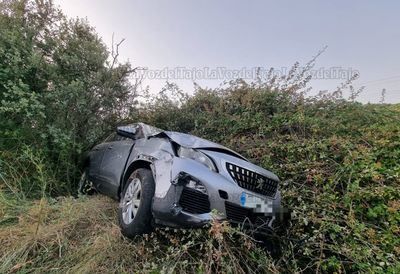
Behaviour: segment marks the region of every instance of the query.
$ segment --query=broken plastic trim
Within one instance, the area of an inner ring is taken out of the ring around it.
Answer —
[[[187,213],[194,214],[202,214],[211,212],[209,198],[206,187],[199,180],[184,172],[180,172],[173,181],[175,192],[175,200],[171,209],[171,213],[175,216],[179,215],[182,211]]]
[[[200,180],[184,172],[180,172],[173,181],[172,183],[178,186],[185,186],[189,188],[193,189],[200,192],[204,194],[208,194],[207,191],[206,187],[202,184]]]

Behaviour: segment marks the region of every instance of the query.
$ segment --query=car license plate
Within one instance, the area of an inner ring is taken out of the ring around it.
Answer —
[[[273,204],[272,200],[268,199],[264,199],[254,195],[244,192],[243,192],[240,198],[242,206],[245,207],[254,209],[255,212],[260,213],[272,213]]]

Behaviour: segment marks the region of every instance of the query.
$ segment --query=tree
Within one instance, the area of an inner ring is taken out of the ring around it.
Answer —
[[[0,2],[0,127],[2,140],[0,144],[1,149],[18,149],[23,143],[45,152],[50,164],[54,166],[58,177],[72,182],[76,176],[76,166],[80,159],[82,151],[87,149],[120,121],[135,111],[136,88],[129,82],[129,77],[134,71],[129,63],[118,63],[117,54],[111,54],[93,28],[84,19],[67,19],[57,7],[49,0],[19,0]]]

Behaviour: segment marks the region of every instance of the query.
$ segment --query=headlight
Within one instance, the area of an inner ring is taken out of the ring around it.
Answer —
[[[188,158],[196,161],[206,166],[211,170],[216,172],[217,170],[213,162],[208,156],[201,152],[194,149],[182,147],[179,147],[178,151],[177,152],[178,156],[182,158]]]

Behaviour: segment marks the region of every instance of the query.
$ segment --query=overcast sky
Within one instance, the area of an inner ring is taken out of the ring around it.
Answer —
[[[216,87],[226,78],[235,77],[235,73],[246,73],[249,78],[254,67],[273,67],[283,72],[295,62],[305,63],[323,47],[328,46],[325,52],[317,60],[315,77],[334,78],[313,80],[312,85],[314,90],[331,89],[343,82],[346,75],[356,72],[360,72],[360,78],[355,82],[355,86],[365,85],[366,89],[360,97],[363,102],[376,102],[380,100],[382,88],[386,88],[386,102],[400,103],[400,1],[281,1],[244,1],[221,0],[217,1],[205,0],[200,1],[178,0],[160,1],[148,0],[139,1],[117,0],[113,1],[99,0],[56,0],[56,4],[70,17],[86,17],[95,28],[106,44],[110,46],[113,32],[116,41],[125,38],[121,48],[121,60],[129,59],[133,66],[147,67],[151,73],[147,74],[145,81],[154,92],[158,90],[164,85],[167,76],[171,82],[176,82],[187,92],[193,91],[193,81],[189,79],[185,80],[176,78],[188,77],[192,78],[195,71],[196,80],[201,86]],[[160,76],[164,79],[149,79]],[[169,76],[164,72],[169,68]]]

